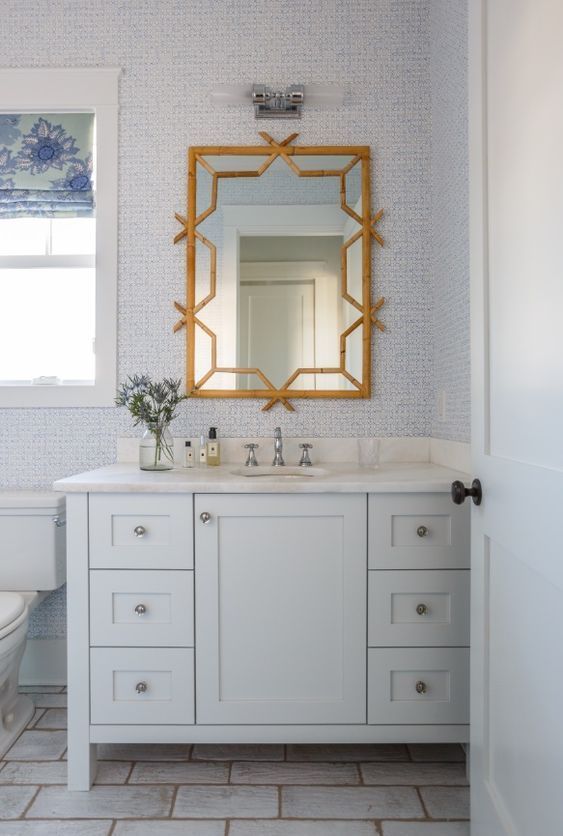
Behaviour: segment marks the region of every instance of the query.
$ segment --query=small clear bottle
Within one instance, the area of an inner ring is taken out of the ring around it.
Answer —
[[[194,452],[190,439],[185,441],[184,455],[184,459],[183,466],[186,468],[194,468],[195,462]]]
[[[199,466],[207,466],[207,446],[206,439],[203,433],[200,438],[199,459]]]
[[[210,427],[207,445],[207,462],[208,466],[220,466],[220,444],[217,438],[217,429],[214,427]]]

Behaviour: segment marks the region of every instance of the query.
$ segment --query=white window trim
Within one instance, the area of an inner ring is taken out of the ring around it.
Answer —
[[[117,241],[118,117],[118,82],[121,69],[113,68],[82,68],[0,69],[0,112],[9,113],[33,112],[94,111],[96,119],[96,312],[96,379],[94,384],[49,386],[39,386],[30,384],[14,385],[0,385],[0,407],[96,407],[113,405],[116,388],[117,326]]]

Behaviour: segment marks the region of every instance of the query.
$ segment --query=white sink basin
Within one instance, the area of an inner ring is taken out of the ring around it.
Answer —
[[[306,467],[294,466],[283,466],[279,467],[267,466],[261,466],[249,467],[241,466],[230,471],[231,475],[246,477],[268,477],[278,479],[284,479],[293,478],[295,479],[319,477],[328,475],[328,471],[322,468],[313,466]]]

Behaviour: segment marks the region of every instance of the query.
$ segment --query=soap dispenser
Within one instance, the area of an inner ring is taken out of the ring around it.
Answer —
[[[214,427],[210,427],[207,444],[207,462],[208,466],[216,466],[220,465],[220,445],[217,439],[217,429]]]

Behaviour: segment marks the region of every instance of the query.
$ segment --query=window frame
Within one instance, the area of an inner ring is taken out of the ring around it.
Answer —
[[[112,68],[40,68],[0,69],[0,113],[86,111],[94,112],[96,120],[96,326],[95,335],[96,357],[96,378],[94,384],[67,384],[52,386],[28,384],[0,384],[0,407],[97,407],[114,405],[117,377],[117,214],[118,178],[118,83],[121,69]]]

